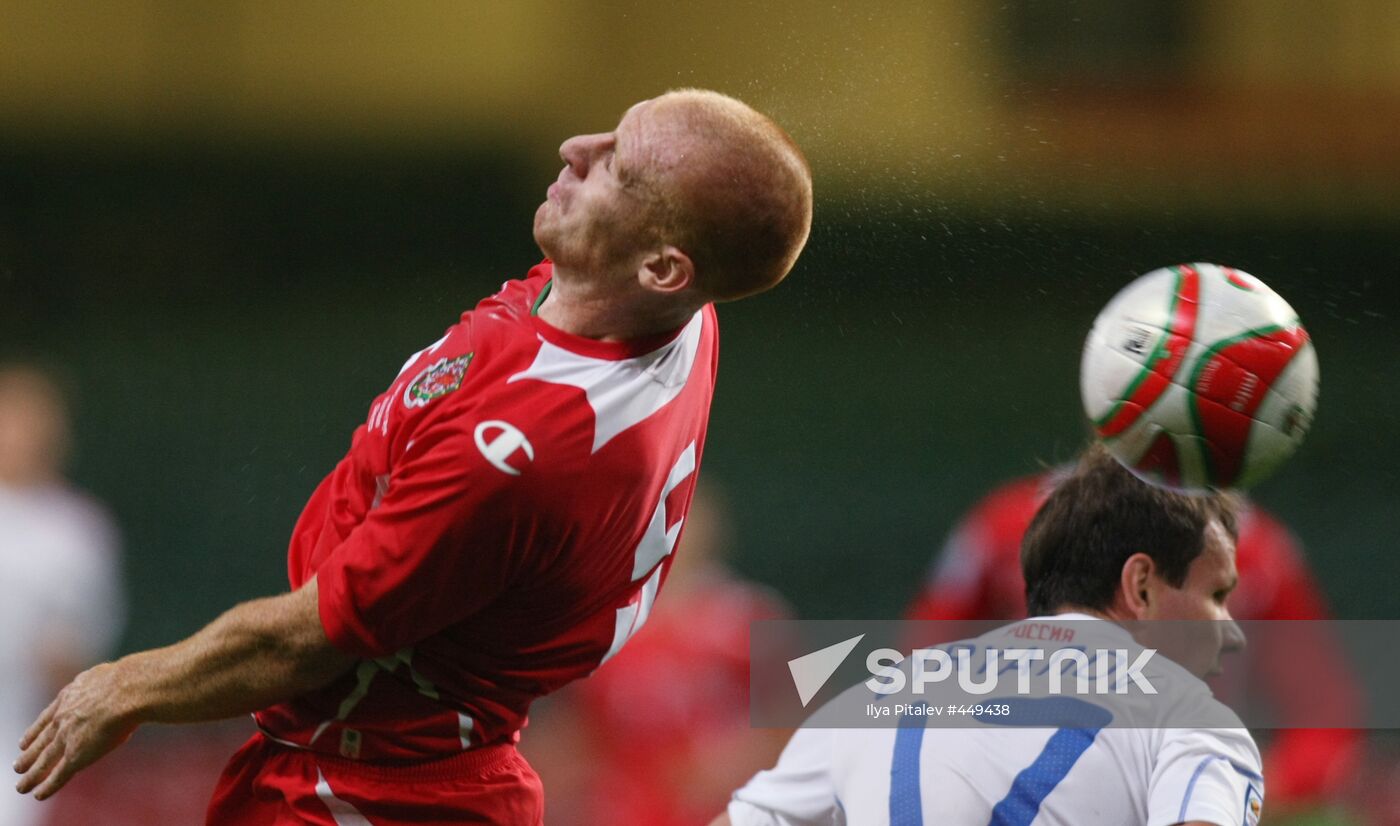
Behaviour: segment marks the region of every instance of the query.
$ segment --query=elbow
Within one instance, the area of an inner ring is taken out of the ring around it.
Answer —
[[[291,670],[291,678],[298,692],[303,693],[321,688],[333,682],[353,668],[358,659],[353,655],[344,652],[332,645],[317,620],[313,627],[299,626],[279,640],[279,655]]]
[[[327,637],[312,603],[308,606],[300,593],[294,593],[245,604],[244,610],[234,609],[247,621],[244,627],[247,644],[254,658],[266,664],[268,671],[281,674],[279,682],[296,694],[312,691],[328,685],[353,667],[357,658],[336,648]]]

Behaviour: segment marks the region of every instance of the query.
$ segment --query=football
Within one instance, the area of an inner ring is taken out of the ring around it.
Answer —
[[[1317,400],[1320,371],[1310,337],[1291,306],[1258,278],[1227,266],[1198,263],[1156,269],[1125,286],[1099,313],[1083,347],[1080,382],[1083,406],[1095,432],[1115,457],[1142,478],[1174,488],[1199,490],[1249,487],[1269,475],[1296,450],[1310,427]]]

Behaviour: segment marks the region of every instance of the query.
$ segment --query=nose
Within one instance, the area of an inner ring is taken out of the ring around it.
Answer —
[[[572,137],[564,141],[560,147],[560,157],[579,179],[586,177],[593,161],[600,153],[611,139],[611,135],[605,134],[586,134]]]
[[[1224,625],[1222,631],[1222,652],[1229,653],[1236,653],[1244,650],[1247,644],[1246,638],[1242,630],[1236,622],[1228,616],[1223,621]]]

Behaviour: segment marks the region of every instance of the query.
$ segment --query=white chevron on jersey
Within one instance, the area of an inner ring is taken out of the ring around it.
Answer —
[[[695,361],[703,327],[703,312],[697,312],[679,335],[668,343],[644,355],[622,360],[597,359],[571,352],[542,339],[540,348],[531,366],[509,378],[509,382],[530,379],[578,387],[584,391],[595,416],[594,453],[623,431],[645,420],[679,395],[685,385]]]

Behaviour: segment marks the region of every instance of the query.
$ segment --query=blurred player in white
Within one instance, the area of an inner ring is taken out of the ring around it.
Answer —
[[[1147,674],[1171,701],[1134,714],[1134,727],[1109,727],[1120,704],[1090,694],[1084,723],[1057,729],[992,726],[945,728],[906,725],[897,729],[802,729],[794,736],[774,770],[761,772],[739,791],[714,826],[778,826],[859,824],[985,826],[1175,826],[1255,826],[1262,810],[1264,789],[1258,750],[1249,734],[1198,678],[1218,669],[1219,653],[1242,644],[1225,604],[1237,578],[1234,561],[1235,503],[1225,497],[1186,497],[1139,481],[1096,446],[1042,506],[1027,533],[1022,556],[1032,617],[981,638],[1006,641],[1001,647],[1025,647],[1025,639],[1072,638],[1092,648],[1140,644],[1172,653],[1172,662],[1157,656]],[[1174,624],[1137,621],[1200,620],[1219,634],[1186,650],[1158,636]],[[1220,727],[1172,728],[1174,720],[1220,720]],[[1133,623],[1135,639],[1121,623]]]
[[[52,694],[79,671],[109,655],[121,629],[123,616],[116,531],[104,508],[66,483],[61,474],[69,440],[68,407],[56,383],[36,367],[14,364],[0,367],[0,676],[0,743],[15,743]],[[41,822],[42,808],[14,793],[0,793],[0,826],[27,826]]]

